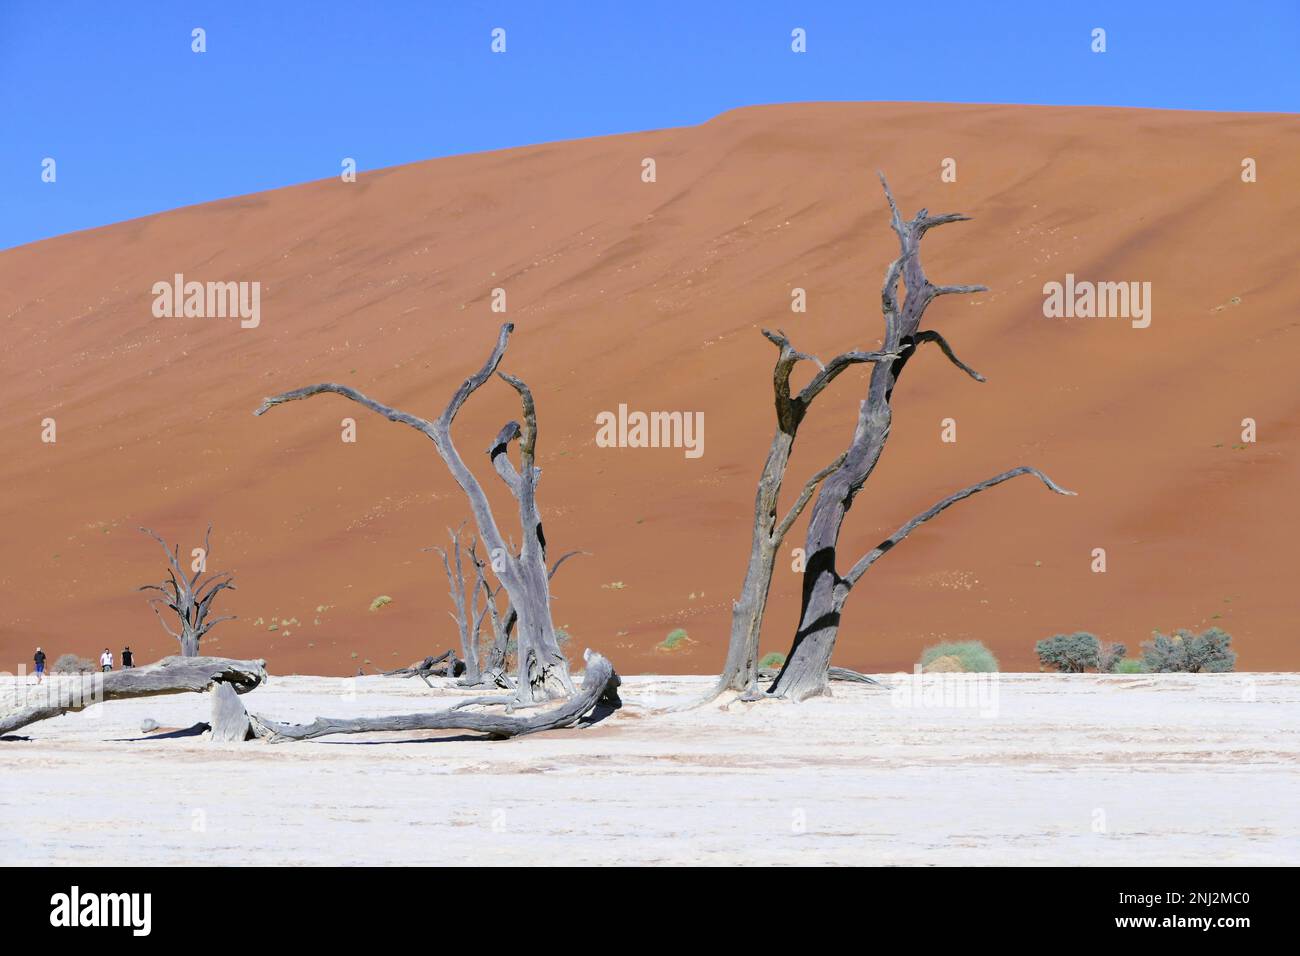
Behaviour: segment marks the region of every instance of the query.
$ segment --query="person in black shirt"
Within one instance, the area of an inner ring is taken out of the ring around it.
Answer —
[[[122,665],[124,669],[129,669],[133,667],[133,654],[129,646],[126,646],[123,650],[121,655]]]
[[[46,656],[41,647],[38,646],[34,654],[35,672],[37,676],[37,683],[43,683],[43,675],[45,667]]]

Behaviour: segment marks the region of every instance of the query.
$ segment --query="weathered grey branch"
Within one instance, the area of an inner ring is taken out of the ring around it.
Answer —
[[[785,517],[772,533],[771,537],[774,543],[780,545],[789,529],[801,514],[816,489],[825,478],[843,463],[845,455],[842,455],[813,475],[805,485],[799,496]]]
[[[925,511],[912,518],[858,561],[843,578],[843,587],[852,588],[872,564],[909,535],[919,526],[935,517],[954,504],[977,493],[1021,475],[1031,475],[1037,478],[1056,494],[1074,496],[1075,492],[1062,488],[1035,467],[1021,466],[967,487],[944,498]]]
[[[369,733],[435,730],[468,730],[482,733],[493,739],[508,738],[571,726],[601,708],[614,709],[621,705],[617,691],[620,681],[610,661],[590,650],[586,652],[586,672],[580,691],[554,708],[526,717],[458,710],[367,718],[317,718],[309,725],[295,725],[276,722],[260,716],[250,715],[254,733],[273,742],[310,739],[336,734]]]
[[[0,736],[35,722],[82,710],[96,703],[124,699],[208,690],[216,683],[227,683],[238,693],[244,693],[257,687],[267,680],[265,661],[202,657],[173,656],[145,666],[105,674],[51,675],[43,684],[24,686],[24,697],[29,705],[0,717]]]
[[[558,558],[552,565],[548,573],[548,579],[553,579],[559,568],[570,558],[581,555],[589,556],[591,553],[580,550],[571,550]]]
[[[443,662],[455,658],[454,651],[450,649],[439,656],[429,656],[418,662],[413,663],[405,667],[383,672],[381,676],[400,676],[405,677],[416,676],[422,672],[428,672]]]
[[[880,682],[865,674],[844,667],[832,666],[828,668],[828,680],[855,683],[865,683],[880,686]]]
[[[944,337],[935,330],[924,330],[917,333],[913,338],[917,345],[927,342],[934,342],[938,344],[944,354],[956,366],[978,382],[985,382],[986,378],[976,370],[967,365],[958,358]]]
[[[828,680],[833,681],[855,683],[863,683],[880,686],[880,682],[869,676],[850,669],[831,665],[828,670]],[[770,681],[775,680],[779,672],[777,668],[759,668],[758,677],[762,680]],[[755,695],[747,699],[757,700],[762,699],[761,695]]]

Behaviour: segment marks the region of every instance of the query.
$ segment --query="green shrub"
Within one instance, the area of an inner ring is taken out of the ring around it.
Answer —
[[[1142,644],[1142,663],[1144,670],[1154,673],[1180,672],[1187,673],[1210,672],[1228,672],[1234,669],[1236,654],[1230,648],[1231,636],[1217,627],[1212,627],[1198,635],[1188,629],[1176,629],[1172,636],[1154,632],[1153,639]]]
[[[758,669],[776,669],[782,667],[785,662],[785,655],[778,652],[770,652],[764,655],[758,663]]]
[[[1118,661],[1113,672],[1120,674],[1136,674],[1144,672],[1142,662],[1140,659],[1126,657]]]
[[[683,629],[679,628],[670,632],[665,639],[659,646],[665,650],[673,650],[680,646],[683,642],[689,639],[687,631]]]
[[[963,672],[998,672],[998,660],[984,644],[978,641],[966,641],[964,642],[946,642],[924,649],[920,662],[922,669],[938,658],[951,657],[956,658]]]
[[[1098,668],[1101,646],[1097,637],[1087,632],[1077,632],[1070,634],[1058,634],[1036,642],[1035,649],[1041,665],[1065,673],[1081,673],[1090,667]]]

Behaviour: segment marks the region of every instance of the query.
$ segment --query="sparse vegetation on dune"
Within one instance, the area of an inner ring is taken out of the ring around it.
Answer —
[[[670,632],[656,648],[666,651],[672,651],[677,649],[691,640],[686,629],[678,628]]]
[[[1035,651],[1042,667],[1056,670],[1063,673],[1081,673],[1090,668],[1099,667],[1100,642],[1095,635],[1085,632],[1076,632],[1071,634],[1057,634],[1039,641],[1035,644]]]
[[[1168,636],[1155,631],[1152,640],[1143,643],[1141,660],[1144,671],[1155,673],[1182,672],[1188,673],[1211,672],[1231,672],[1235,667],[1236,653],[1230,649],[1231,635],[1215,626],[1199,634],[1180,627]]]
[[[1121,643],[1103,642],[1089,632],[1075,632],[1071,634],[1058,634],[1037,642],[1035,647],[1041,666],[1064,673],[1082,673],[1090,668],[1102,673],[1112,673],[1127,653],[1127,646]]]
[[[997,672],[999,668],[997,659],[983,643],[978,641],[965,641],[963,642],[946,642],[927,648],[922,654],[919,663],[924,672],[965,672],[978,673]]]

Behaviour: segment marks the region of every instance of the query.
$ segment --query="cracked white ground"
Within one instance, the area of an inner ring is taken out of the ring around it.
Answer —
[[[1300,674],[1256,674],[1128,676],[1006,674],[999,679],[996,711],[903,707],[889,689],[836,684],[834,697],[797,704],[767,702],[652,713],[703,692],[712,677],[626,677],[623,710],[593,727],[494,742],[455,732],[337,736],[304,743],[213,745],[204,737],[152,739],[139,732],[143,718],[182,728],[207,719],[208,699],[195,693],[115,702],[23,728],[24,739],[0,740],[0,864],[493,864],[674,863],[739,864],[1300,864]],[[293,721],[438,709],[471,691],[426,688],[417,679],[276,677],[242,700],[251,712]],[[0,678],[0,709],[12,706],[15,678]]]

